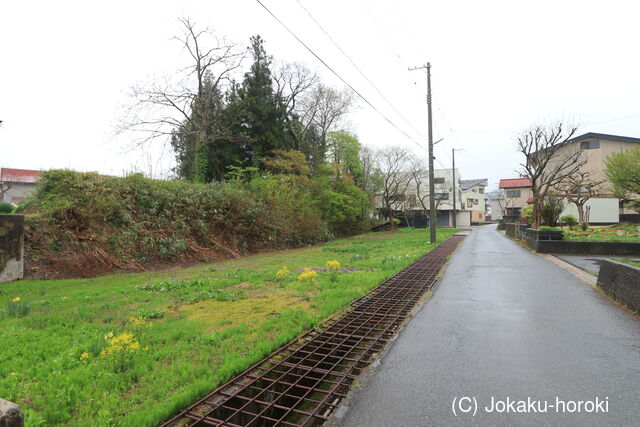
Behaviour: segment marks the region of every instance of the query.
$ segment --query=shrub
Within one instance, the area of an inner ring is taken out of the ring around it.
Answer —
[[[569,214],[562,216],[560,219],[561,223],[563,223],[571,227],[575,226],[577,224],[577,220],[576,217],[570,214]]]
[[[26,232],[29,257],[46,259],[55,256],[59,263],[78,258],[85,260],[88,265],[97,266],[107,271],[116,268],[140,269],[142,263],[172,262],[176,260],[189,259],[204,261],[264,250],[299,246],[327,240],[340,231],[331,232],[328,218],[309,187],[273,176],[258,177],[248,182],[238,180],[205,184],[155,180],[136,174],[122,178],[62,170],[50,170],[42,174],[30,209],[38,213],[27,220]],[[74,264],[72,268],[86,275],[86,269]],[[357,226],[349,227],[344,233],[361,231]],[[43,263],[57,273],[65,269]],[[347,203],[347,214],[353,210]],[[65,258],[59,254],[71,254]],[[337,217],[330,221],[340,222]]]
[[[541,226],[537,229],[542,231],[549,230],[555,230],[555,228],[550,226]]]
[[[11,214],[14,210],[14,206],[10,203],[4,202],[0,202],[0,214]]]
[[[520,215],[527,223],[531,224],[533,221],[533,205],[528,205],[524,207],[520,210]]]
[[[544,224],[552,227],[556,226],[558,221],[559,217],[564,209],[564,203],[561,198],[553,197],[547,197],[544,202],[541,213]]]

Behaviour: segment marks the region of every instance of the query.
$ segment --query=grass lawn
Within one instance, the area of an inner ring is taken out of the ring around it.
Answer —
[[[194,267],[150,273],[122,274],[86,279],[14,282],[0,285],[0,397],[20,404],[25,412],[27,425],[47,424],[149,426],[157,424],[304,331],[314,326],[430,250],[427,230],[402,230],[397,232],[374,233],[300,249],[281,251]],[[438,243],[446,240],[456,230],[438,228]],[[327,268],[327,262],[335,260],[342,264],[340,269]],[[302,274],[305,267],[319,271]]]
[[[615,226],[611,227],[607,226],[597,227],[588,227],[586,231],[583,231],[579,229],[571,230],[567,228],[562,228],[563,232],[563,240],[576,241],[594,241],[617,242],[640,242],[640,233],[636,224],[630,226]]]

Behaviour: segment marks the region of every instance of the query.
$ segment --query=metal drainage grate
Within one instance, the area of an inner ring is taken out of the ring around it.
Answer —
[[[351,303],[348,312],[340,317],[329,319],[321,330],[309,332],[277,350],[259,363],[220,387],[167,422],[162,426],[190,425],[239,426],[317,426],[323,424],[346,396],[353,382],[383,348],[410,314],[414,307],[435,282],[440,269],[464,237],[455,235],[432,251],[384,282],[367,294]]]

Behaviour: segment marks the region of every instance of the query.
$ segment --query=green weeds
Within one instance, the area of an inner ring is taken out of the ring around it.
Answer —
[[[400,231],[390,233],[370,234],[332,242],[327,245],[264,254],[195,267],[153,273],[123,274],[86,279],[16,282],[2,285],[0,307],[7,307],[0,314],[0,397],[22,404],[27,425],[156,425],[304,331],[319,326],[323,320],[365,293],[434,247],[427,243],[427,231]],[[297,280],[305,267],[317,273],[312,280]],[[437,231],[440,242],[454,232],[442,229]],[[277,273],[284,265],[288,270],[279,279]]]

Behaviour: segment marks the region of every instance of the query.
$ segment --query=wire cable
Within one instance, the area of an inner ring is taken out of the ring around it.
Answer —
[[[298,0],[296,0],[298,4],[307,14],[340,52],[344,55],[360,74],[376,91],[382,98],[398,115],[412,130],[423,139],[426,139],[422,133],[414,127],[379,89],[365,74],[362,70],[346,52],[342,48],[328,32],[324,28],[305,6]]]
[[[274,19],[306,49],[330,71],[355,93],[368,105],[382,117],[386,121],[419,147],[425,150],[425,148],[406,132],[398,126],[379,110],[365,97],[350,84],[318,55],[305,43],[287,26],[260,0],[256,0]]]

